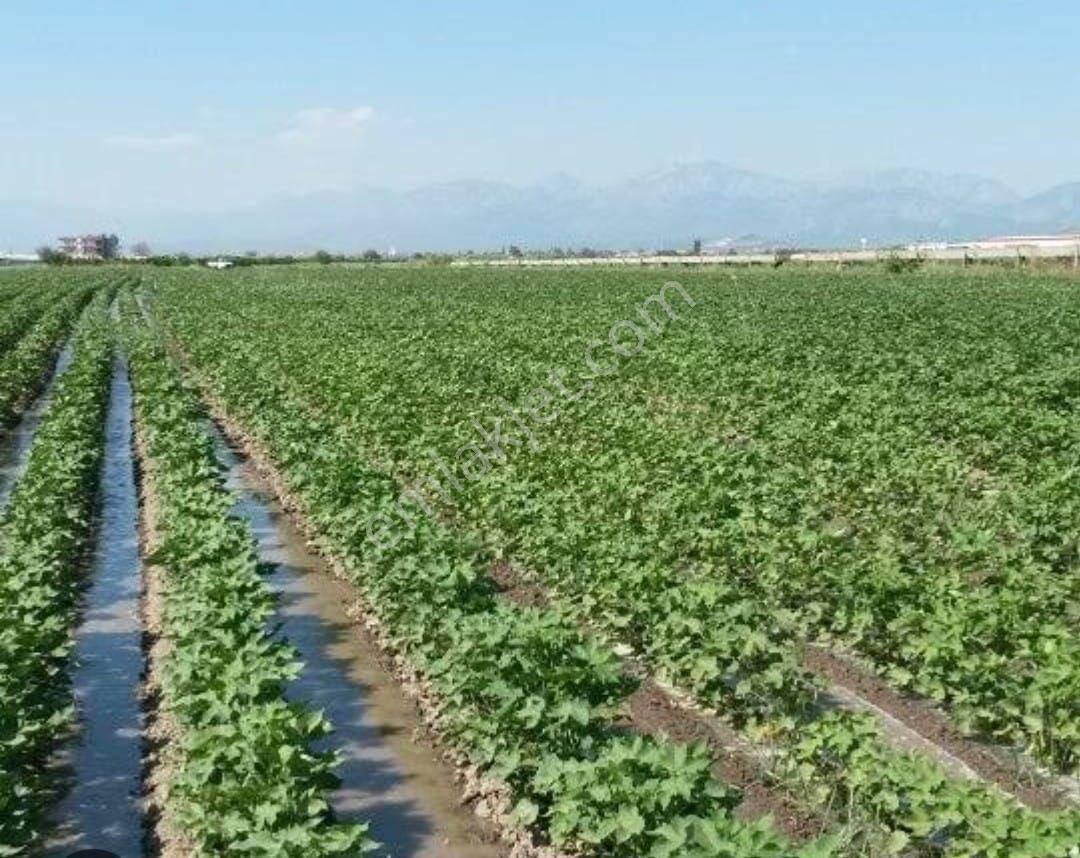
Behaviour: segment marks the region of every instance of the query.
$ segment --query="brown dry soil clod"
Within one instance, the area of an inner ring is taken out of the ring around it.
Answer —
[[[517,573],[507,560],[499,560],[492,563],[489,571],[499,590],[501,596],[511,602],[524,607],[547,608],[551,603],[548,593],[539,585],[526,579]]]

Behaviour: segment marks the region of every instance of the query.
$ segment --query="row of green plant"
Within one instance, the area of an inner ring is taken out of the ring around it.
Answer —
[[[819,807],[846,808],[849,820],[872,850],[939,848],[955,856],[1006,855],[1031,856],[1064,855],[1080,834],[1080,816],[1074,813],[1031,813],[987,787],[948,777],[931,761],[891,749],[870,717],[840,712],[819,719],[815,700],[821,685],[800,665],[790,641],[799,629],[791,619],[714,578],[693,576],[676,586],[658,576],[623,574],[596,582],[586,576],[560,581],[556,599],[567,611],[599,626],[612,637],[631,644],[667,679],[692,692],[699,701],[717,710],[758,739],[766,738],[778,746],[775,773],[790,785],[811,791]],[[348,450],[356,428],[348,423],[332,432]],[[267,385],[269,374],[250,362],[243,372]],[[807,737],[828,738],[815,746]],[[309,420],[318,420],[315,411],[305,410]]]
[[[1077,858],[1080,854],[1080,812],[1069,810],[1054,812],[1030,812],[978,782],[948,778],[929,758],[916,754],[901,754],[882,745],[877,724],[871,715],[834,712],[805,724],[783,762],[791,777],[800,781],[821,800],[858,809],[858,814],[903,821],[893,829],[886,847],[891,854],[918,855],[955,855],[967,858]]]
[[[9,350],[0,355],[0,429],[12,425],[21,410],[27,406],[44,382],[49,369],[80,312],[94,292],[95,285],[72,288],[64,294],[49,295],[55,300],[43,307],[32,323],[26,326]]]
[[[57,272],[40,268],[34,269],[21,268],[6,270],[0,269],[0,356],[5,353],[47,309],[53,307],[71,293],[87,286],[107,284],[116,278],[116,272],[97,272],[87,276],[73,277]]]
[[[359,461],[345,439],[316,431],[284,387],[268,377],[248,372],[248,361],[223,359],[230,343],[194,343],[198,361],[231,411],[265,446],[310,517],[361,588],[393,642],[419,672],[436,697],[439,729],[467,761],[511,790],[514,822],[559,846],[592,855],[623,856],[671,855],[679,844],[696,844],[697,854],[717,856],[824,855],[839,847],[830,839],[798,848],[785,843],[766,822],[750,825],[735,818],[738,793],[712,780],[710,755],[701,747],[677,745],[662,739],[625,736],[617,725],[634,684],[611,651],[585,637],[573,621],[551,610],[519,606],[500,598],[478,545],[413,506],[416,528],[391,551],[373,552],[365,539],[368,518],[392,513],[398,494],[394,480]]]
[[[22,289],[10,289],[0,292],[0,305],[3,309],[3,313],[0,317],[0,355],[6,353],[10,348],[26,331],[43,311],[52,297],[48,290],[29,295]]]
[[[489,539],[555,581],[629,573],[678,579],[687,567],[736,586],[748,597],[790,612],[803,635],[842,639],[874,662],[890,682],[943,702],[962,728],[1023,747],[1064,773],[1078,766],[1080,556],[1073,531],[1080,500],[1073,478],[1080,450],[1070,415],[1080,399],[1072,369],[1079,326],[1069,285],[1056,280],[1011,282],[961,275],[887,289],[866,274],[836,280],[794,271],[730,282],[716,274],[687,274],[696,304],[675,307],[688,321],[668,327],[611,377],[571,364],[567,385],[593,384],[579,404],[556,400],[564,415],[552,427],[533,425],[542,443],[455,491],[454,506]],[[387,273],[369,288],[344,289],[358,273],[325,278],[309,272],[294,284],[265,273],[219,295],[199,294],[230,319],[236,337],[260,336],[266,359],[285,369],[337,415],[355,419],[357,451],[419,481],[438,477],[431,451],[451,462],[469,444],[485,446],[473,423],[510,422],[496,402],[522,403],[552,369],[580,359],[591,337],[600,338],[662,282],[648,273],[490,275],[486,272]],[[321,342],[317,361],[303,345],[313,336]],[[605,373],[613,355],[599,351]]]
[[[164,572],[163,626],[169,645],[163,668],[161,704],[181,728],[175,751],[177,767],[168,787],[167,823],[186,834],[204,856],[288,856],[359,855],[375,849],[366,825],[334,821],[327,796],[337,784],[335,753],[313,750],[314,743],[332,731],[327,718],[300,702],[285,699],[286,686],[303,669],[295,651],[272,635],[274,598],[262,579],[249,526],[230,515],[233,499],[225,488],[196,402],[159,344],[143,328],[129,327],[126,341],[134,384],[138,432],[145,446],[144,486],[156,510],[159,544],[147,561],[159,565]]]
[[[692,400],[693,388],[709,389],[700,364],[647,353],[638,357],[649,369],[633,373],[633,390],[616,383],[626,415],[611,412],[611,393],[601,390],[563,422],[536,430],[556,442],[525,453],[465,490],[454,514],[465,511],[491,541],[537,567],[564,602],[620,639],[630,639],[660,670],[739,723],[790,743],[799,741],[815,682],[799,666],[797,641],[810,631],[851,613],[844,600],[862,581],[844,577],[843,567],[820,567],[822,554],[850,537],[843,517],[789,525],[790,511],[820,517],[822,485],[815,478],[802,486],[790,461],[815,461],[814,434],[805,419],[789,420],[790,402],[755,391],[770,419],[710,426],[711,409]],[[218,304],[223,329],[214,335],[250,344],[248,371],[290,380],[313,419],[345,436],[356,455],[408,471],[434,451],[455,450],[471,417],[488,418],[475,402],[477,390],[492,389],[492,376],[505,381],[508,399],[551,358],[548,346],[566,338],[548,312],[544,330],[501,305],[533,300],[523,289],[449,289],[460,308],[440,290],[411,291],[395,283],[395,302],[371,289],[344,291],[325,281],[291,286],[280,283],[237,285],[237,292],[168,307],[179,319]],[[863,785],[856,795],[865,815],[884,820],[900,838],[923,844],[947,843],[956,854],[967,854],[1002,826],[1020,831],[1000,847],[1043,854],[1042,833],[1025,846],[1025,832],[1046,829],[1061,845],[1075,842],[1075,814],[1031,816],[983,787],[973,791],[951,780],[927,790],[923,771],[877,740],[875,759],[854,753],[843,765]],[[1070,706],[1068,644],[1033,653],[1051,696],[1018,669],[1011,685],[997,678],[998,694],[980,703],[1000,723],[1015,716],[1003,699],[1040,698],[1053,719],[1054,748],[1067,747],[1078,719]],[[756,435],[785,418],[782,451],[802,442],[801,455],[764,467]],[[595,308],[563,291],[545,290],[546,310],[561,301],[601,331]],[[845,748],[866,731],[862,718],[844,716],[827,723]],[[1015,588],[967,583],[988,608],[996,600],[1007,606]],[[741,515],[742,493],[771,511],[762,521]],[[888,449],[867,428],[868,450],[877,458]],[[765,311],[789,310],[785,299],[756,300]],[[967,594],[961,589],[950,603],[933,587],[928,595],[938,605],[954,604]],[[867,473],[858,471],[837,484],[868,486]],[[875,796],[897,794],[894,781],[902,775],[897,807]],[[760,338],[740,322],[739,333],[761,349]],[[315,361],[304,344],[318,336],[321,354]],[[1004,610],[1014,628],[1032,616]],[[394,362],[372,362],[385,342]],[[835,778],[836,761],[822,758],[818,767]],[[859,569],[881,562],[881,553],[869,552]],[[873,294],[867,309],[894,309]],[[910,650],[920,635],[907,633],[899,638]],[[879,582],[885,570],[878,567],[862,577]],[[909,586],[927,591],[925,578],[913,576]],[[945,665],[951,679],[965,675],[954,665]],[[955,824],[958,806],[964,808],[965,825]],[[905,602],[918,617],[916,593]],[[685,335],[674,329],[669,335],[685,346]],[[763,361],[777,360],[774,350],[764,349]],[[894,409],[885,411],[900,424],[905,417]],[[708,459],[695,453],[704,438]],[[791,771],[812,777],[799,762]],[[872,604],[889,604],[883,591]],[[281,313],[282,301],[299,312]],[[479,308],[477,294],[494,307]],[[819,579],[799,570],[796,559]]]
[[[30,287],[29,281],[19,275],[13,276],[4,276],[0,273],[0,304],[6,304],[18,296]]]
[[[72,647],[71,629],[77,615],[83,581],[83,557],[91,534],[95,493],[99,477],[112,350],[106,314],[110,290],[99,291],[83,315],[74,336],[74,361],[59,385],[30,450],[27,469],[15,488],[0,525],[0,855],[30,855],[31,846],[41,834],[43,814],[53,794],[45,766],[49,755],[72,721],[73,711],[68,671]]]

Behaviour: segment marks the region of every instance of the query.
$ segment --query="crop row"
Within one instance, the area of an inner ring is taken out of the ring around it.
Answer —
[[[738,722],[765,726],[790,747],[790,773],[847,798],[848,784],[860,784],[849,798],[860,813],[882,821],[901,837],[926,844],[947,843],[954,854],[976,854],[995,846],[1003,854],[1043,854],[1076,840],[1076,815],[1029,815],[987,790],[943,778],[932,765],[886,750],[866,719],[845,715],[805,723],[814,695],[814,681],[800,667],[793,646],[808,620],[761,585],[765,581],[790,598],[828,589],[797,576],[787,588],[767,557],[757,560],[759,580],[731,574],[711,560],[751,541],[744,515],[718,526],[701,518],[702,509],[739,508],[738,492],[773,482],[792,491],[791,477],[783,462],[762,470],[735,426],[723,444],[708,447],[708,468],[675,423],[611,422],[602,400],[594,413],[581,409],[571,424],[595,432],[568,438],[561,424],[545,431],[560,436],[551,456],[526,454],[523,466],[495,469],[488,479],[466,489],[460,506],[501,544],[524,556],[573,607],[620,639],[628,639],[662,671]],[[502,372],[508,356],[490,352],[504,343],[481,349],[492,362],[473,367],[458,341],[420,332],[421,339],[408,343],[407,310],[370,307],[342,313],[352,298],[330,290],[285,290],[253,289],[228,311],[229,335],[252,346],[246,371],[291,381],[326,428],[327,419],[362,455],[371,453],[415,467],[420,453],[445,448],[431,432],[463,422],[461,416],[434,410],[443,405],[477,417],[461,393],[485,382],[480,373]],[[1039,653],[1065,707],[1048,701],[1058,748],[1077,724],[1055,665],[1065,664]],[[715,489],[719,493],[675,498],[666,487],[642,484],[637,475],[655,470],[658,451],[669,481]],[[387,379],[372,377],[367,352],[388,332],[398,349],[396,366],[377,366],[400,385],[389,392]],[[831,537],[819,527],[795,529],[795,543],[819,554]],[[466,317],[460,312],[466,330],[452,322],[453,337],[467,336],[469,350],[488,343],[478,323]],[[433,386],[430,368],[437,363],[447,375],[460,374],[463,363],[479,375]],[[445,347],[457,349],[445,362],[415,356]],[[299,301],[307,312],[282,316],[279,301]],[[832,574],[825,582],[841,597],[852,588]],[[776,550],[780,528],[773,527],[759,543]],[[304,344],[318,335],[321,359],[313,361]],[[623,405],[631,414],[640,413],[641,389]],[[586,491],[552,491],[571,480]],[[528,376],[532,354],[515,365]],[[677,384],[694,363],[669,376]],[[686,411],[688,403],[668,396],[669,403]],[[996,714],[1010,715],[998,696]],[[686,417],[696,433],[708,427]],[[372,434],[384,441],[381,449],[373,449]],[[652,382],[647,376],[633,379],[639,387]],[[428,418],[412,413],[423,402]],[[672,451],[681,469],[671,473]],[[419,381],[423,394],[407,395]],[[365,354],[359,361],[356,342],[362,342]],[[656,556],[656,545],[673,554]],[[184,307],[171,307],[182,318]]]
[[[163,633],[169,643],[161,670],[162,704],[181,731],[169,753],[177,768],[168,781],[167,824],[186,835],[201,855],[295,856],[358,855],[373,848],[366,826],[333,821],[326,793],[336,785],[334,753],[313,751],[312,744],[332,730],[326,718],[301,703],[285,700],[285,687],[303,667],[291,647],[275,639],[269,629],[275,602],[260,574],[249,527],[229,514],[233,499],[225,489],[195,401],[161,347],[143,328],[129,327],[127,344],[136,397],[137,425],[144,453],[144,494],[154,510],[157,545],[148,560],[164,570]]]
[[[815,679],[801,669],[786,638],[794,631],[789,621],[713,578],[697,578],[674,587],[660,577],[618,575],[596,581],[582,574],[559,581],[560,604],[587,620],[615,616],[618,621],[602,625],[610,635],[637,647],[668,679],[693,692],[699,701],[782,745],[776,773],[810,791],[820,806],[852,807],[852,823],[868,829],[887,828],[887,847],[940,844],[952,855],[1038,856],[1060,854],[1080,836],[1076,814],[1035,814],[1018,807],[989,788],[944,776],[932,762],[889,749],[870,717],[846,713],[815,719]],[[345,422],[333,433],[345,450],[350,449],[357,426]],[[251,361],[242,372],[266,385],[270,376]],[[234,341],[229,348],[235,358],[238,350]],[[871,842],[882,843],[871,832]]]
[[[11,425],[21,409],[27,405],[43,381],[51,363],[55,358],[74,321],[93,293],[93,287],[81,287],[73,290],[45,309],[32,325],[26,329],[10,350],[0,357],[0,429]]]
[[[799,289],[748,299],[751,287],[718,285],[704,279],[686,325],[670,324],[661,339],[610,377],[570,378],[570,387],[592,383],[581,403],[559,402],[566,415],[551,426],[532,426],[543,442],[457,491],[454,504],[495,543],[556,578],[618,573],[679,580],[679,568],[718,579],[789,614],[801,634],[840,638],[873,660],[891,682],[944,702],[961,726],[1005,742],[1023,744],[1057,770],[1074,771],[1078,758],[1080,578],[1073,522],[1080,509],[1074,474],[1079,450],[1069,415],[1077,400],[1068,365],[1078,331],[1067,288],[1050,282],[1007,291],[998,284],[947,283],[894,296],[861,284],[794,283]],[[580,338],[606,331],[621,308],[629,316],[634,304],[580,283],[584,297],[568,298],[556,289],[463,288],[405,291],[397,304],[375,291],[272,283],[217,297],[226,313],[243,313],[238,336],[283,330],[280,304],[293,302],[305,312],[289,316],[287,336],[265,336],[267,353],[344,416],[357,417],[357,441],[369,459],[387,461],[419,480],[433,475],[432,450],[450,462],[469,443],[485,445],[474,425],[511,420],[494,402],[520,402]],[[319,336],[321,357],[313,362],[301,343]],[[649,294],[634,282],[619,285],[630,298]],[[444,334],[430,331],[431,318],[438,318]],[[534,314],[516,309],[534,300]]]
[[[66,272],[39,269],[0,271],[0,356],[4,355],[31,327],[46,312],[62,303],[73,293],[83,292],[89,287],[104,285],[117,278],[114,273],[86,272],[73,276]]]
[[[107,404],[112,350],[105,310],[109,299],[109,289],[97,293],[78,324],[74,340],[75,355],[71,368],[61,381],[31,448],[27,470],[16,487],[0,525],[0,855],[19,855],[40,834],[42,813],[51,794],[44,767],[47,756],[72,719],[72,702],[67,670],[72,647],[70,631],[77,614],[81,584],[81,559],[91,531],[94,496],[102,453],[104,418]]]
[[[743,856],[824,855],[832,850],[831,840],[797,848],[784,844],[765,820],[750,825],[734,819],[739,794],[712,779],[710,755],[700,746],[682,746],[659,739],[627,736],[615,725],[635,684],[612,653],[584,637],[574,622],[550,610],[516,605],[499,597],[483,556],[471,540],[414,507],[416,529],[390,552],[372,552],[366,542],[367,519],[391,513],[398,499],[394,480],[359,461],[348,445],[329,433],[320,436],[286,390],[269,378],[249,373],[246,361],[206,361],[206,344],[199,343],[199,361],[232,414],[263,444],[312,521],[364,594],[393,643],[429,685],[438,702],[438,726],[443,736],[488,778],[495,778],[511,791],[512,820],[561,846],[590,854],[618,856],[673,855]]]
[[[0,272],[0,305],[3,309],[0,315],[0,355],[4,354],[30,327],[47,309],[62,301],[66,295],[94,282],[102,282],[108,279],[95,274],[74,282],[68,276],[50,271],[24,271]]]
[[[23,293],[30,288],[30,282],[20,277],[13,278],[9,277],[0,279],[0,306],[5,306],[12,302]]]
[[[46,294],[41,294],[16,301],[12,300],[13,306],[4,306],[3,317],[0,321],[0,355],[4,354],[22,335],[42,312],[47,304],[46,299],[53,296]]]

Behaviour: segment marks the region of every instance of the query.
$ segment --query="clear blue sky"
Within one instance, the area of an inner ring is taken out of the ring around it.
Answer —
[[[485,2],[208,0],[8,0],[0,11],[0,78],[5,82],[0,127],[0,200],[35,199],[129,209],[224,207],[286,193],[367,184],[401,187],[435,180],[469,178],[529,182],[563,171],[588,182],[604,182],[680,162],[708,160],[795,177],[820,177],[894,166],[987,174],[1028,192],[1080,177],[1077,143],[1080,138],[1080,4],[1072,2],[759,2]]]

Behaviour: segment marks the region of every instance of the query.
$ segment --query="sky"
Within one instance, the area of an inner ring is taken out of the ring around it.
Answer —
[[[561,173],[598,185],[679,163],[709,160],[793,178],[821,178],[891,167],[983,174],[1028,193],[1080,177],[1076,143],[1080,136],[1079,5],[1073,0],[1040,2],[756,2],[595,2],[492,0],[357,2],[266,0],[7,0],[0,11],[0,75],[4,88],[0,125],[0,201],[31,200],[126,214],[162,209],[222,211],[285,195],[376,185],[395,189],[463,178],[529,184]]]

